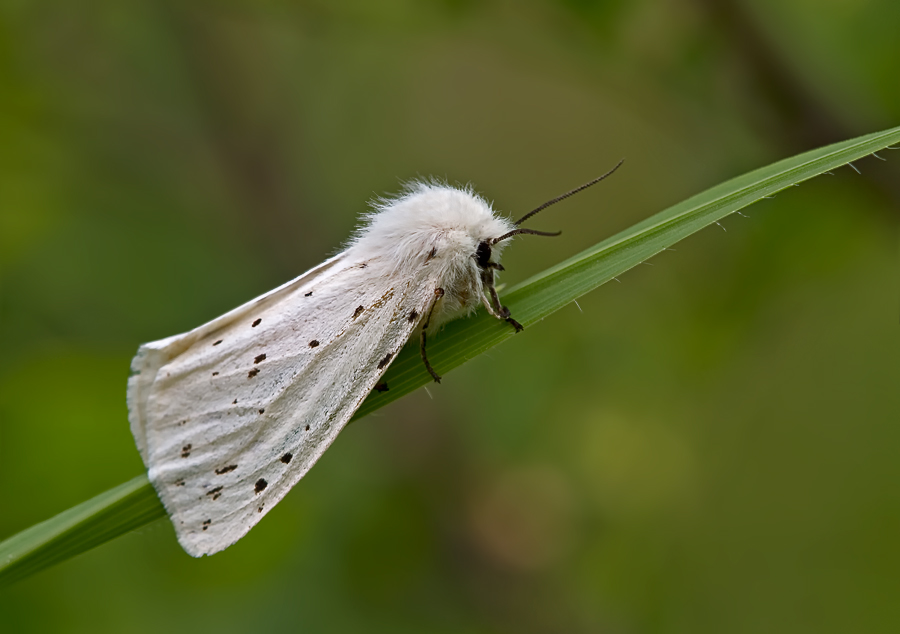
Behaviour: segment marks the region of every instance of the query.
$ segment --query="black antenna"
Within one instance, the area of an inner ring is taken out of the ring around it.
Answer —
[[[532,216],[546,208],[588,188],[606,178],[616,171],[623,163],[624,160],[623,158],[616,166],[606,173],[576,188],[546,202],[529,212],[513,224],[519,225]],[[525,231],[511,232],[502,237],[494,240],[496,242],[516,234],[517,233],[525,233]],[[539,235],[560,235],[557,233],[542,233]]]
[[[561,231],[555,232],[548,232],[540,231],[528,228],[519,228],[511,231],[497,238],[490,239],[488,243],[492,245],[517,235],[524,234],[528,234],[553,237],[561,235]]]

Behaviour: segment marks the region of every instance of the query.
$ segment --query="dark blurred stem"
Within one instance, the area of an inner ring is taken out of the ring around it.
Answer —
[[[297,166],[291,163],[292,150],[296,151],[298,132],[296,126],[286,129],[292,120],[270,104],[284,102],[277,91],[282,85],[270,69],[275,66],[267,54],[266,39],[252,27],[252,20],[240,14],[240,9],[230,6],[217,11],[198,11],[181,3],[163,2],[174,39],[178,44],[210,146],[214,149],[223,183],[235,204],[248,246],[279,266],[279,277],[293,277],[298,271],[298,255],[320,244],[313,224],[299,224],[304,203]],[[248,27],[237,31],[228,28],[232,21],[243,19]]]
[[[767,137],[773,145],[790,154],[858,135],[863,131],[845,123],[806,89],[804,79],[792,73],[792,67],[783,60],[759,24],[753,12],[746,9],[740,0],[695,0],[720,30],[735,52],[751,79],[753,96],[762,98],[771,111],[779,118],[777,128],[762,122],[752,108],[746,113],[757,129]],[[884,177],[884,170],[860,170],[868,184],[891,202],[889,209],[900,209],[900,180]],[[753,105],[754,99],[748,98],[741,103]]]

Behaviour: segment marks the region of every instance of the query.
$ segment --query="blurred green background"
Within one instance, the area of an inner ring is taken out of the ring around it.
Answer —
[[[124,393],[130,358],[140,343],[187,330],[297,275],[338,249],[371,199],[420,174],[473,183],[503,211],[516,215],[628,159],[613,179],[542,214],[535,228],[564,231],[561,239],[520,241],[506,252],[504,283],[513,284],[692,194],[740,173],[806,149],[895,125],[900,121],[900,4],[896,0],[432,1],[10,2],[0,4],[0,539],[137,475],[143,468],[127,426]],[[215,557],[194,561],[179,548],[165,519],[0,592],[0,628],[5,632],[617,632],[896,632],[900,627],[900,393],[896,243],[900,153],[884,152],[887,163],[870,158],[781,194],[702,232],[598,290],[445,378],[350,427],[297,488],[247,538]]]

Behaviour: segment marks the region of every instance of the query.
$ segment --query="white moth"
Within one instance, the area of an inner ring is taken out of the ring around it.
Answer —
[[[419,336],[423,361],[435,380],[441,379],[426,359],[426,333],[441,316],[473,309],[479,304],[520,331],[521,327],[500,303],[494,285],[495,271],[503,270],[496,260],[507,240],[519,234],[555,235],[516,226],[539,210],[602,179],[606,175],[543,205],[516,222],[495,215],[488,203],[470,190],[429,183],[415,183],[399,198],[380,201],[344,251],[287,283],[191,331],[140,346],[132,364],[127,399],[131,429],[151,481],[172,520],[180,544],[193,557],[219,552],[243,537],[301,479],[326,450],[376,384],[398,352],[412,336]]]

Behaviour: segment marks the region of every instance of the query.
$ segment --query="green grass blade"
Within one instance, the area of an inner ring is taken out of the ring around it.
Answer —
[[[146,475],[142,474],[129,481],[36,525],[29,528],[0,543],[0,583],[10,583],[79,554],[123,534],[140,527],[154,520],[165,516],[165,511]]]
[[[503,302],[526,328],[689,235],[765,197],[899,142],[900,128],[894,128],[804,153],[735,178],[675,205],[516,286],[504,294]],[[0,543],[0,584],[18,580],[67,559],[158,518],[166,514],[144,474],[124,484],[26,530]],[[483,313],[448,324],[429,348],[429,358],[437,372],[444,374],[514,335],[512,327]],[[414,344],[403,349],[384,377],[390,391],[372,393],[355,415],[353,421],[430,382]]]
[[[505,292],[502,299],[516,319],[527,328],[580,297],[695,232],[765,197],[899,142],[899,127],[810,151],[756,170],[716,186],[671,207],[546,270]],[[515,335],[511,327],[480,311],[475,317],[449,323],[428,348],[429,360],[439,374],[443,374]],[[384,377],[390,391],[372,394],[357,411],[354,421],[431,381],[420,359],[417,345],[408,345],[398,356]]]

